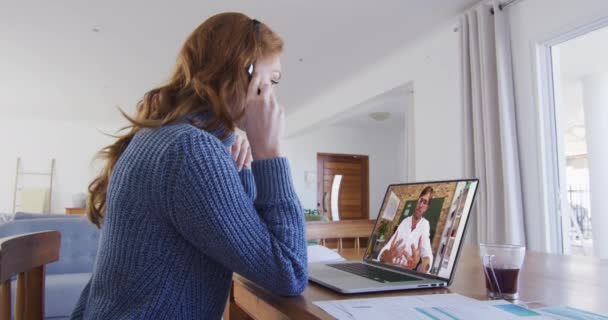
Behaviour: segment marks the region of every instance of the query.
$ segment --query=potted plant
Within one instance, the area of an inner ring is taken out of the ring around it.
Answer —
[[[384,218],[380,223],[380,224],[377,231],[378,236],[378,240],[384,240],[386,232],[388,231],[389,226],[390,222],[388,220],[384,220]]]
[[[320,215],[320,213],[318,209],[304,209],[303,211],[305,215]]]
[[[304,217],[306,222],[317,221],[328,221],[327,217],[323,215],[321,215],[318,209],[304,209]]]

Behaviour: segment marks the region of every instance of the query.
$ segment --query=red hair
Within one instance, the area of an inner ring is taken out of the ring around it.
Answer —
[[[131,117],[120,111],[132,123],[125,128],[129,133],[118,136],[116,142],[104,148],[98,153],[98,157],[107,160],[99,175],[90,183],[87,205],[87,215],[94,224],[101,227],[105,213],[107,190],[114,165],[133,137],[142,128],[155,128],[173,122],[186,116],[204,112],[211,112],[210,120],[204,124],[195,124],[204,130],[214,131],[221,127],[225,128],[224,134],[227,135],[234,131],[236,122],[245,115],[244,105],[248,84],[247,66],[264,57],[280,54],[283,48],[283,40],[267,26],[252,19],[241,13],[223,13],[212,16],[195,29],[185,42],[179,53],[174,71],[167,83],[146,93],[143,98],[137,105],[135,117]]]

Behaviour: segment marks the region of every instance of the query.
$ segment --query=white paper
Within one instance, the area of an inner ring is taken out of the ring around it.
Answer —
[[[551,307],[546,307],[534,310],[541,313],[553,319],[568,320],[604,320],[608,319],[608,315],[602,315],[585,311],[583,310],[573,308],[566,306],[555,306]]]
[[[457,294],[429,294],[424,295],[378,298],[329,301],[318,301],[313,303],[337,319],[352,320],[376,319],[391,320],[401,319],[426,320],[432,319],[443,320],[463,320],[488,319],[497,320],[524,319],[551,319],[543,316],[521,316],[501,310],[494,305],[485,303]]]
[[[308,251],[308,263],[323,262],[327,262],[344,261],[345,259],[336,252],[324,246],[318,245],[309,245],[307,249]]]

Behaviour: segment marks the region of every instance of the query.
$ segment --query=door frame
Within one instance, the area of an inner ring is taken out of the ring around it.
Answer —
[[[536,45],[536,59],[538,67],[537,78],[537,95],[540,108],[541,144],[542,151],[541,164],[546,169],[542,183],[546,194],[549,223],[549,236],[551,247],[557,249],[559,253],[569,254],[569,212],[565,178],[565,168],[563,136],[557,125],[563,117],[560,113],[558,108],[560,101],[556,99],[556,88],[560,87],[553,77],[557,62],[553,58],[552,47],[567,41],[608,26],[608,16],[555,35]]]
[[[361,200],[363,201],[362,207],[367,213],[367,219],[369,219],[370,213],[370,195],[369,162],[369,155],[351,154],[333,153],[317,152],[316,159],[317,157],[317,208],[319,208],[319,204],[323,203],[323,188],[324,178],[323,165],[320,159],[320,156],[328,156],[356,158],[362,158],[367,172],[366,176],[364,177],[365,181],[364,188],[365,197]],[[324,214],[321,211],[320,209],[320,214]]]

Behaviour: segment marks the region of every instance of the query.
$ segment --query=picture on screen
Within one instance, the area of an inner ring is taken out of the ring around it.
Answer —
[[[464,231],[465,223],[468,217],[477,185],[477,180],[420,184],[391,185],[387,192],[382,206],[371,238],[367,250],[366,258],[401,268],[432,274],[445,278],[449,278]]]

